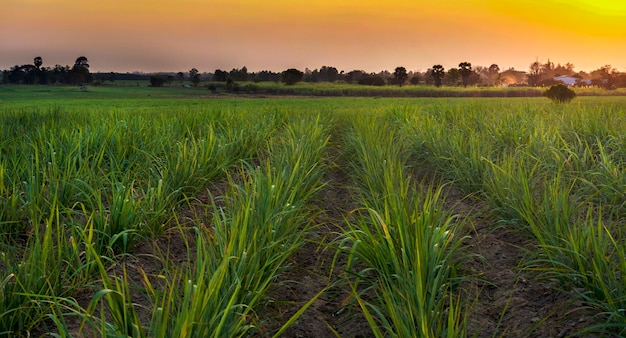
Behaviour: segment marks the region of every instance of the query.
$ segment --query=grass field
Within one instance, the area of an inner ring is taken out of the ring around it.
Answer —
[[[626,213],[626,99],[614,96],[583,96],[566,105],[555,105],[545,98],[473,98],[241,97],[209,94],[206,89],[127,87],[40,87],[0,86],[0,337],[32,336],[231,337],[241,336],[362,337],[626,336],[626,233],[623,224]]]

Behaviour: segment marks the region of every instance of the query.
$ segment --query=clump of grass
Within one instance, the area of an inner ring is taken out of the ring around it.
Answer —
[[[456,275],[454,254],[461,240],[453,237],[457,226],[451,213],[445,211],[441,197],[442,187],[434,189],[413,185],[407,173],[407,142],[402,141],[391,126],[385,122],[371,123],[366,118],[354,123],[355,129],[348,137],[347,142],[355,153],[352,162],[362,198],[363,209],[355,211],[341,242],[341,246],[348,255],[348,280],[353,290],[353,295],[359,304],[376,336],[418,337],[463,335],[464,329],[463,309],[452,291]]]
[[[109,277],[104,262],[99,261],[103,290],[98,292],[87,309],[75,309],[75,315],[79,315],[90,328],[103,335],[118,334],[138,336],[215,337],[232,337],[253,334],[258,324],[258,311],[276,279],[287,267],[287,259],[304,244],[311,211],[306,204],[321,187],[320,179],[324,169],[322,158],[328,138],[328,125],[322,124],[325,120],[318,118],[292,121],[285,127],[283,135],[269,144],[267,156],[257,168],[246,163],[237,173],[237,180],[229,175],[229,189],[223,197],[216,197],[206,207],[206,215],[211,215],[211,228],[199,223],[196,228],[196,257],[190,257],[187,268],[170,267],[165,271],[164,290],[160,290],[144,275],[144,288],[153,305],[151,323],[141,323],[134,309],[136,305],[130,295],[126,273],[119,277]],[[111,313],[111,319],[96,316],[97,305]],[[223,200],[218,205],[214,200]]]

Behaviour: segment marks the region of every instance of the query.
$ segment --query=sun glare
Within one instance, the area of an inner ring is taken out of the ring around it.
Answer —
[[[626,16],[626,1],[620,0],[608,1],[586,0],[569,0],[567,1],[562,1],[587,11],[597,14],[608,16]]]

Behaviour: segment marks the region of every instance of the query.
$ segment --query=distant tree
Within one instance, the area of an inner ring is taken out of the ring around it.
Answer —
[[[21,66],[17,65],[15,65],[9,69],[8,82],[12,84],[19,84],[24,82],[25,74],[25,72]]]
[[[601,83],[600,81],[600,86],[606,89],[615,89],[615,79],[618,73],[617,69],[614,68],[610,65],[605,65],[596,71],[592,72],[600,75]]]
[[[542,80],[554,78],[556,74],[555,73],[555,67],[554,63],[549,60],[551,59],[548,59],[546,63],[542,65],[541,66],[541,70]]]
[[[366,74],[360,78],[357,82],[358,84],[363,85],[380,86],[384,86],[386,83],[384,78],[381,74],[377,74],[374,73],[370,74]]]
[[[410,81],[409,79],[409,83],[412,85],[418,85],[420,83],[421,79],[419,73],[414,73],[413,77],[411,77]]]
[[[38,82],[38,72],[35,66],[30,64],[26,64],[21,66],[22,69],[24,73],[23,82],[23,83],[28,84],[37,84]]]
[[[401,87],[406,81],[408,77],[407,71],[405,67],[396,67],[394,72],[393,75],[394,81],[397,85]]]
[[[458,86],[460,82],[461,76],[461,75],[458,68],[450,68],[446,73],[444,80],[445,84],[449,86]]]
[[[70,72],[70,76],[74,84],[82,85],[84,83],[88,83],[92,82],[92,77],[89,71],[89,66],[88,60],[85,56],[81,56],[76,59],[75,63]]]
[[[538,86],[541,81],[542,74],[541,65],[538,61],[534,61],[536,62],[531,63],[529,71],[527,78],[528,78],[528,84],[531,86]]]
[[[442,82],[442,80],[445,74],[445,70],[443,66],[441,65],[434,65],[430,71],[430,75],[433,77],[434,81],[436,87],[440,87]]]
[[[230,72],[231,73],[227,73],[227,77],[231,78],[235,81],[247,81],[248,77],[248,73],[247,68],[245,66],[240,69],[233,68]]]
[[[90,65],[89,65],[87,57],[83,56],[81,56],[77,58],[75,62],[74,67],[82,67],[88,69],[89,69]]]
[[[499,81],[500,73],[500,69],[498,65],[496,64],[492,64],[488,69],[488,74],[487,76],[489,81],[491,85],[497,85],[501,82]]]
[[[279,82],[280,80],[281,74],[266,70],[264,70],[255,74],[255,78],[254,81],[256,82],[269,81],[275,82]]]
[[[220,69],[216,69],[214,72],[213,79],[213,81],[218,82],[226,82],[229,77],[229,73]]]
[[[334,82],[338,79],[339,73],[337,69],[338,68],[327,66],[322,66],[319,71],[318,74],[318,79],[319,81],[330,82]]]
[[[196,68],[192,68],[189,72],[189,78],[192,83],[195,86],[193,87],[197,87],[200,81],[200,77],[199,72]]]
[[[151,88],[152,87],[163,87],[163,86],[166,81],[166,77],[161,75],[151,75],[149,79]]]
[[[282,80],[282,82],[286,84],[287,85],[292,85],[303,80],[304,74],[302,71],[292,68],[291,68],[282,72],[281,76]]]
[[[563,84],[560,84],[553,86],[542,94],[551,100],[556,103],[565,103],[569,102],[576,97],[576,93]]]
[[[556,76],[560,76],[564,75],[571,76],[575,74],[574,70],[575,66],[574,65],[570,63],[566,63],[565,65],[557,64],[557,65],[554,69],[554,75]]]
[[[464,88],[465,86],[466,88],[469,83],[470,77],[471,76],[473,72],[471,63],[467,62],[461,62],[459,65],[459,73],[460,73],[463,84]]]
[[[616,88],[626,88],[626,73],[620,73],[615,77],[614,82]]]
[[[239,71],[239,81],[247,81],[248,79],[248,71],[246,66],[243,66]]]
[[[43,63],[42,57],[38,56],[34,58],[34,63],[33,63],[37,70],[39,70]]]
[[[185,75],[183,72],[179,72],[178,71],[177,76],[181,84],[182,85],[184,81]]]
[[[232,78],[228,78],[225,85],[226,91],[230,93],[234,92],[238,92],[240,87],[239,84],[234,81],[233,80]]]
[[[345,80],[346,82],[351,84],[356,82],[357,83],[359,82],[361,78],[368,76],[369,75],[365,72],[361,70],[353,70],[345,74]]]
[[[115,72],[110,72],[108,78],[109,81],[113,84],[115,82],[116,74]]]

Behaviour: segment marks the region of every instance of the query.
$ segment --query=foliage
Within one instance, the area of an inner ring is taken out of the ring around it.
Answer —
[[[282,82],[286,84],[287,85],[293,85],[297,83],[298,82],[302,81],[304,74],[302,71],[292,68],[291,68],[282,72],[281,77]]]
[[[549,88],[549,89],[545,91],[543,95],[548,98],[552,101],[556,103],[568,103],[576,97],[576,93],[572,90],[566,86],[562,84],[558,84]]]
[[[466,88],[469,83],[470,76],[471,76],[473,72],[471,63],[467,62],[461,62],[459,65],[459,72],[461,76],[464,88],[465,86]]]
[[[394,80],[394,81],[397,85],[401,87],[406,81],[408,77],[408,75],[405,67],[396,67],[396,68],[393,74]]]
[[[430,75],[434,78],[436,88],[441,86],[441,82],[445,74],[445,70],[443,66],[441,65],[434,65],[430,71]]]
[[[161,87],[167,82],[167,78],[165,76],[159,75],[151,75],[149,80],[150,82],[150,86],[153,87]]]
[[[200,81],[200,76],[199,72],[196,68],[192,68],[189,72],[189,78],[192,83],[194,87],[197,87]]]
[[[386,84],[385,80],[382,76],[374,74],[365,74],[356,82],[360,85],[379,86],[385,86]]]

